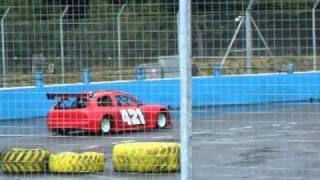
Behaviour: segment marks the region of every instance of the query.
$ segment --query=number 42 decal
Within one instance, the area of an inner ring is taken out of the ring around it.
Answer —
[[[134,125],[145,124],[145,119],[141,110],[139,109],[127,109],[125,110],[120,110],[122,118],[123,121],[128,123],[128,125]]]

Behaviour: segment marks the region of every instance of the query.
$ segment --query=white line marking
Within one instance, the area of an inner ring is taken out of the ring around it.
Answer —
[[[112,143],[112,145],[122,144],[135,142],[135,140],[127,140],[125,141],[121,141]]]
[[[89,146],[82,148],[81,149],[81,150],[92,149],[96,149],[104,146],[94,145],[93,146]]]
[[[212,131],[201,131],[199,132],[193,132],[192,135],[196,135],[207,134],[214,132]]]
[[[152,139],[175,139],[171,136],[158,136],[156,137],[152,137]]]
[[[230,128],[228,129],[232,131],[237,130],[250,129],[253,127],[251,126],[244,126],[246,127],[233,128]]]

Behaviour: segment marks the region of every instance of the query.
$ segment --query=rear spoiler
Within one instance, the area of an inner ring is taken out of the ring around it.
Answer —
[[[89,93],[48,93],[46,94],[48,99],[52,100],[58,97],[59,98],[65,99],[69,97],[87,98],[90,97],[88,96],[92,94]]]

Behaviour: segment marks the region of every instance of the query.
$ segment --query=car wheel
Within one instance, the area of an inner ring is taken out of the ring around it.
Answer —
[[[104,133],[109,133],[111,128],[111,119],[107,117],[106,117],[102,119],[101,124],[101,132]]]
[[[161,112],[158,114],[157,121],[157,127],[160,128],[165,128],[167,124],[167,116],[165,112]]]

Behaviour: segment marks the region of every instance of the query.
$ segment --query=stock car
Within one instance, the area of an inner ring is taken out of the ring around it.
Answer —
[[[91,133],[101,133],[103,134],[111,132],[122,132],[134,130],[141,130],[159,128],[172,128],[172,123],[171,116],[169,112],[168,107],[160,105],[146,105],[127,93],[119,91],[91,91],[87,92],[77,93],[72,94],[64,93],[48,93],[46,98],[57,101],[54,106],[49,110],[47,120],[49,132],[66,133],[75,130],[79,130]]]

